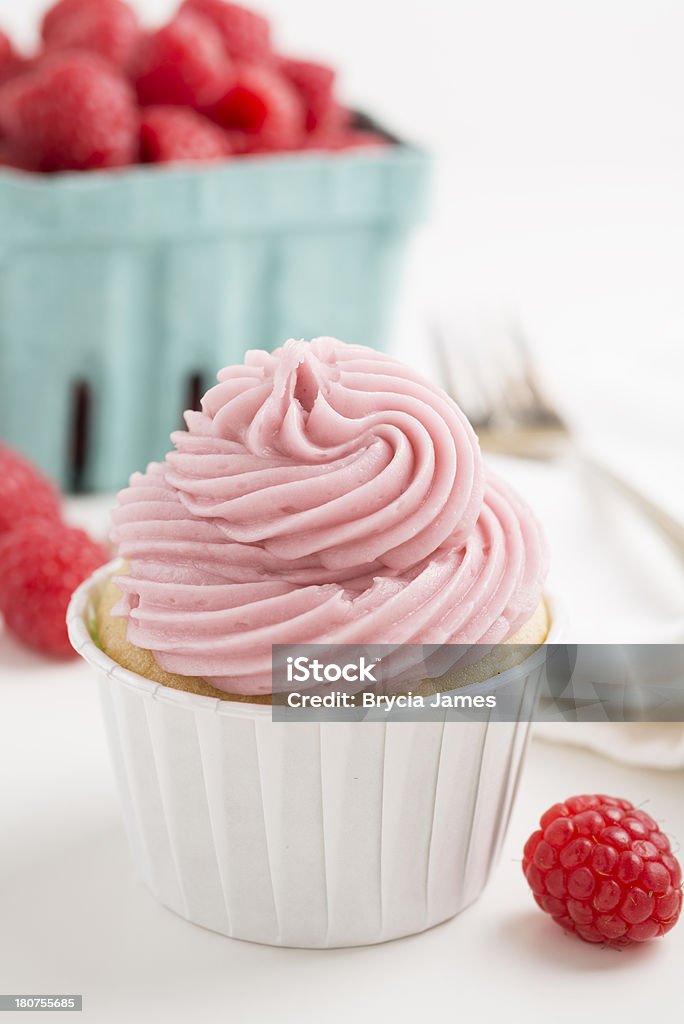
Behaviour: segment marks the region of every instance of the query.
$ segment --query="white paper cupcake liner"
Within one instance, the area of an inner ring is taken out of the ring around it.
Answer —
[[[535,658],[497,678],[496,686],[515,687],[519,710],[517,722],[272,722],[270,707],[221,701],[167,688],[129,672],[112,661],[93,643],[88,630],[92,606],[113,569],[107,565],[75,592],[68,616],[69,633],[75,649],[97,670],[106,726],[131,847],[140,875],[160,902],[194,923],[235,938],[276,945],[321,948],[371,944],[422,931],[459,913],[482,893],[501,849],[520,777],[529,730],[529,713],[543,669],[543,659]]]

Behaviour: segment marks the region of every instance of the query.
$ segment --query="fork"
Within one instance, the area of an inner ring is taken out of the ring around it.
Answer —
[[[524,334],[515,321],[509,320],[498,323],[498,329],[485,332],[479,323],[477,352],[465,344],[458,346],[458,373],[454,372],[453,351],[445,330],[439,325],[433,325],[432,337],[441,375],[447,391],[469,419],[478,437],[483,450],[518,457],[548,461],[571,453],[584,468],[608,483],[672,544],[680,557],[684,560],[684,526],[630,482],[599,461],[579,446],[568,424],[542,387]]]

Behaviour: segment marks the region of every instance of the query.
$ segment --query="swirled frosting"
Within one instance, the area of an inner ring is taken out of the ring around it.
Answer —
[[[224,368],[198,411],[185,413],[187,429],[171,435],[174,448],[163,462],[133,475],[114,512],[113,538],[128,568],[116,581],[124,596],[114,612],[128,617],[128,641],[151,652],[167,672],[201,677],[226,692],[251,695],[271,692],[271,644],[320,643],[502,643],[530,618],[538,605],[547,567],[546,547],[533,513],[507,485],[484,470],[476,437],[463,413],[445,393],[388,355],[326,337],[309,342],[291,341],[272,353],[248,351],[243,365]]]

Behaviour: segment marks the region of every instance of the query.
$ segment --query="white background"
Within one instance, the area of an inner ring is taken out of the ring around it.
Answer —
[[[342,95],[351,103],[374,113],[405,137],[429,145],[440,159],[433,218],[416,240],[396,342],[410,361],[424,362],[424,325],[437,308],[452,316],[475,302],[505,301],[519,308],[554,391],[582,435],[675,511],[682,511],[682,394],[684,371],[684,3],[672,0],[432,0],[414,3],[385,0],[272,0],[259,6],[274,16],[283,49],[332,61],[340,67]],[[626,769],[578,751],[535,745],[502,867],[481,902],[457,920],[424,936],[372,950],[319,954],[271,950],[229,941],[184,924],[141,893],[131,875],[94,700],[84,666],[49,669],[2,636],[0,657],[11,672],[0,728],[0,772],[5,828],[0,846],[0,988],[84,991],[93,1022],[158,1020],[313,1021],[448,1019],[576,1020],[583,1012],[602,1020],[617,1010],[624,1024],[673,1011],[678,994],[684,926],[662,945],[621,954],[599,952],[563,936],[534,909],[519,873],[520,845],[544,806],[574,791],[602,789],[642,801],[682,838],[682,774]],[[517,473],[551,534],[556,579],[584,639],[646,639],[639,625],[654,618],[662,625],[660,639],[675,638],[682,616],[681,576],[649,539],[638,542],[626,511],[585,496],[576,477],[560,474],[547,483],[536,466]],[[19,33],[28,45],[41,0],[0,0],[0,24]],[[139,9],[154,18],[173,8],[166,0],[140,0]]]

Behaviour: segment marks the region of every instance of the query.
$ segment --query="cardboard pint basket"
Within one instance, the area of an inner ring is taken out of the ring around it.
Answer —
[[[105,492],[124,486],[132,469],[162,457],[184,411],[212,384],[218,368],[239,362],[247,348],[273,348],[293,338],[333,335],[350,342],[383,346],[407,238],[424,211],[430,160],[420,149],[395,144],[332,154],[310,152],[245,158],[207,166],[136,167],[122,171],[40,176],[0,169],[0,438],[19,448],[66,488]]]

